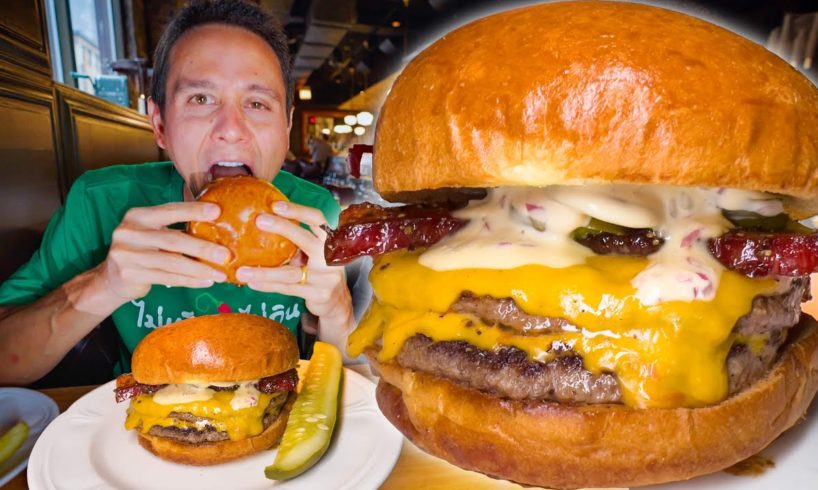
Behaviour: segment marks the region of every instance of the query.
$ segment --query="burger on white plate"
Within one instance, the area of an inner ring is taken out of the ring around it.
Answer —
[[[284,432],[291,408],[296,398],[298,349],[294,336],[282,324],[260,316],[245,314],[219,314],[186,319],[154,330],[137,345],[132,358],[132,373],[117,378],[116,402],[130,399],[124,428],[136,431],[140,445],[161,458],[174,462],[193,465],[211,465],[225,462],[277,446]]]

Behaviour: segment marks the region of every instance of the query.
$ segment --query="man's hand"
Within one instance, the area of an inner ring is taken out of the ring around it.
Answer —
[[[108,290],[119,299],[120,304],[145,296],[153,285],[160,285],[199,288],[211,287],[215,282],[223,282],[226,278],[225,274],[193,258],[197,258],[224,264],[230,252],[224,247],[188,235],[181,231],[168,228],[171,224],[190,221],[212,221],[219,217],[220,211],[219,206],[211,203],[181,202],[146,208],[133,208],[128,211],[120,224],[113,232],[111,245],[106,259],[95,271]]]
[[[308,310],[319,319],[319,333],[319,337],[336,345],[343,345],[343,339],[350,331],[354,323],[351,298],[345,279],[344,268],[339,266],[328,266],[324,258],[324,243],[327,235],[321,227],[327,223],[320,210],[288,202],[276,202],[272,210],[277,214],[260,214],[255,223],[261,230],[281,235],[295,243],[303,253],[297,256],[287,265],[275,268],[263,268],[243,267],[237,270],[237,278],[248,286],[259,291],[274,292],[303,298]],[[291,219],[307,224],[308,230],[287,220]]]

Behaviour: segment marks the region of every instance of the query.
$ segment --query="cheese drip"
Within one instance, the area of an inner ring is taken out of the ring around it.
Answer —
[[[750,310],[753,297],[774,291],[777,286],[774,280],[754,280],[726,270],[711,301],[667,301],[649,306],[644,306],[631,282],[651,265],[649,259],[591,256],[584,263],[561,268],[533,264],[511,269],[466,269],[437,271],[419,264],[419,252],[400,251],[380,257],[375,262],[370,276],[376,300],[349,339],[349,355],[356,356],[382,338],[381,361],[388,361],[396,357],[406,339],[420,332],[436,341],[463,340],[485,350],[492,351],[502,346],[514,346],[526,352],[530,359],[547,362],[551,357],[549,350],[553,342],[562,341],[583,357],[585,368],[593,373],[612,372],[618,377],[626,405],[634,407],[694,407],[718,403],[727,396],[726,358],[734,339],[731,332],[736,321]],[[508,331],[483,325],[476,318],[447,312],[465,289],[479,296],[487,295],[497,298],[512,298],[528,314],[565,318],[577,327],[576,331],[540,336],[520,336]]]
[[[133,399],[128,409],[125,427],[129,430],[138,428],[145,434],[154,426],[204,429],[206,425],[211,425],[218,431],[226,432],[230,440],[238,440],[260,434],[263,430],[263,418],[264,412],[274,396],[287,396],[288,393],[265,394],[258,391],[258,400],[254,405],[236,409],[232,405],[234,398],[234,392],[216,392],[211,389],[212,395],[209,399],[169,404],[158,404],[152,395],[140,395]],[[208,419],[205,424],[182,421],[169,416],[171,412],[187,413],[197,417]]]

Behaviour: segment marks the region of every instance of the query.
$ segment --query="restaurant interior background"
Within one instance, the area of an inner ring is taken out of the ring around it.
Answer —
[[[153,50],[164,27],[184,2],[180,0],[4,0],[0,5],[0,202],[4,215],[0,223],[0,282],[6,278],[35,251],[50,215],[61,205],[72,182],[84,171],[110,165],[162,160],[145,116],[145,97],[150,81]],[[432,0],[258,0],[280,18],[287,35],[297,80],[289,169],[299,172],[310,168],[310,142],[326,135],[336,155],[321,172],[309,174],[316,182],[330,187],[343,202],[376,198],[364,167],[361,180],[348,175],[347,153],[352,144],[372,144],[379,109],[400,68],[420,49],[449,29],[485,13],[533,2],[528,1]],[[731,0],[690,2],[678,1],[660,3],[720,22],[771,48],[816,79],[818,72],[813,65],[818,29],[817,0]],[[40,386],[82,382],[102,382],[106,379],[78,378],[71,366],[79,362],[84,372],[98,372],[87,352],[106,352],[106,343],[116,341],[113,329],[97,329]]]

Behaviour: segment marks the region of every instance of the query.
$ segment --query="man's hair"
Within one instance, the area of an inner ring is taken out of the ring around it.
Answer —
[[[286,108],[288,116],[293,102],[293,87],[294,83],[290,56],[286,38],[277,19],[270,13],[260,7],[241,0],[193,0],[171,20],[158,42],[154,55],[154,69],[150,92],[150,95],[162,111],[165,107],[167,79],[170,67],[170,54],[173,47],[185,33],[196,27],[208,24],[217,24],[240,27],[260,36],[273,50],[279,61],[286,91]]]

